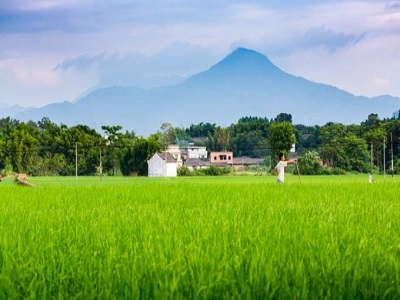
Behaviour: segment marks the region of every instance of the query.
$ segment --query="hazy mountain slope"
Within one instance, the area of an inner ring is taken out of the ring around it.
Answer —
[[[101,125],[122,125],[124,130],[133,130],[138,134],[147,135],[156,131],[163,122],[170,122],[174,126],[187,126],[201,122],[209,122],[224,126],[234,123],[242,116],[257,116],[271,118],[282,112],[292,114],[294,122],[309,125],[322,125],[330,121],[348,124],[362,122],[371,113],[377,113],[381,117],[391,117],[393,112],[400,109],[400,98],[385,96],[373,98],[357,97],[347,92],[325,84],[314,83],[303,78],[294,76],[283,71],[271,63],[267,57],[252,50],[239,48],[206,71],[195,74],[179,85],[145,90],[132,87],[110,87],[96,90],[78,100],[75,104],[68,102],[53,104],[17,114],[16,118],[20,120],[39,120],[44,116],[48,117],[54,122],[70,125],[85,124],[100,131]]]

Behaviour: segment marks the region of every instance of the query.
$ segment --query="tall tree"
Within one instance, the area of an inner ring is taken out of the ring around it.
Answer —
[[[104,137],[104,141],[107,151],[105,151],[104,162],[105,171],[109,170],[112,172],[109,174],[114,176],[118,167],[119,162],[123,154],[122,149],[123,143],[124,145],[123,135],[120,131],[122,130],[122,126],[118,125],[112,126],[108,126],[104,125],[101,127],[105,134]],[[100,148],[102,146],[102,142],[101,144]]]
[[[231,136],[230,143],[230,149],[234,152],[234,156],[266,157],[269,153],[269,146],[267,138],[268,134],[269,120],[265,118],[251,117],[244,117],[239,120],[237,124],[232,124],[230,127]]]
[[[269,131],[268,138],[271,150],[271,154],[274,155],[272,161],[277,162],[279,157],[279,153],[282,152],[287,153],[295,142],[295,139],[292,124],[287,122],[283,122],[279,123],[272,123],[269,127]]]
[[[336,167],[342,167],[346,165],[346,155],[343,146],[343,140],[346,135],[346,128],[343,124],[330,122],[321,127],[321,139],[322,143],[321,152],[321,157],[325,164],[329,166]]]
[[[123,158],[123,164],[122,171],[124,175],[129,175],[134,172],[141,176],[144,176],[148,175],[148,171],[147,160],[151,158],[157,151],[160,151],[160,146],[157,140],[151,138],[147,139],[142,137],[137,139],[134,145],[132,150],[128,151]]]
[[[275,123],[279,123],[283,122],[292,123],[292,115],[287,113],[282,113],[278,114],[276,118],[274,120]]]
[[[215,146],[214,146],[216,151],[227,151],[228,147],[229,149],[230,137],[230,132],[229,128],[225,128],[219,127],[215,130],[214,135],[214,140]]]
[[[383,144],[387,134],[382,120],[380,120],[377,114],[370,114],[365,122],[360,123],[363,130],[365,140],[369,146],[369,148],[373,150],[372,153],[373,154],[372,161],[375,166],[383,166]]]

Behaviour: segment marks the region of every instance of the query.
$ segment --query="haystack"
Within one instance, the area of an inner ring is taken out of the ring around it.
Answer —
[[[35,187],[34,186],[33,184],[28,182],[27,179],[28,177],[26,173],[20,173],[16,175],[15,176],[15,182],[20,185],[31,187]]]

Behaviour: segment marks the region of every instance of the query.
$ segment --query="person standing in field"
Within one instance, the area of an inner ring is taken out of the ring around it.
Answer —
[[[274,171],[277,176],[277,183],[284,183],[284,169],[288,164],[292,164],[298,161],[296,160],[298,159],[291,159],[286,161],[286,159],[284,153],[281,152],[279,155],[279,161],[276,166],[275,165]]]
[[[370,171],[369,179],[369,183],[373,183],[374,179],[373,177],[373,173],[371,172]]]

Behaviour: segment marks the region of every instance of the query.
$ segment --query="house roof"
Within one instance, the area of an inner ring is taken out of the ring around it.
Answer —
[[[163,160],[167,159],[166,160],[167,164],[169,162],[173,163],[171,162],[175,162],[177,161],[173,156],[171,153],[167,152],[162,152],[160,153],[155,153]]]
[[[262,164],[264,160],[261,158],[251,158],[246,156],[243,156],[239,157],[234,157],[233,162],[234,165],[257,165]]]
[[[184,165],[189,166],[194,166],[199,167],[206,166],[210,166],[210,162],[208,161],[203,160],[199,158],[187,158],[185,161]]]

